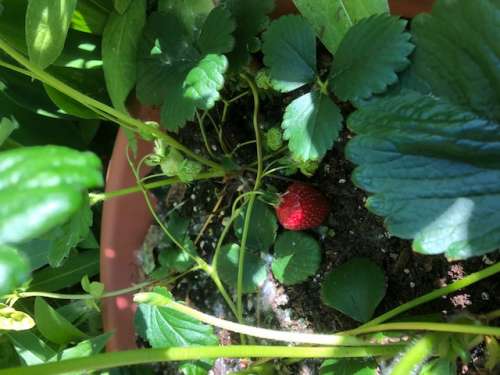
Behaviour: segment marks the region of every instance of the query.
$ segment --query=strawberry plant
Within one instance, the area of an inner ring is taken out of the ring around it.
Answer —
[[[498,298],[483,292],[467,312],[457,307],[467,294],[443,317],[439,300],[500,272],[496,251],[500,243],[498,220],[499,51],[494,41],[500,24],[500,6],[496,0],[438,0],[431,14],[421,14],[409,22],[389,13],[388,1],[293,0],[298,12],[279,16],[273,0],[178,1],[174,0],[0,0],[0,374],[31,374],[84,373],[134,365],[146,366],[137,371],[192,374],[225,373],[255,374],[296,373],[309,366],[321,374],[453,374],[468,365],[494,372],[498,367]],[[137,193],[156,221],[132,260],[142,281],[113,290],[107,283],[104,260],[122,255],[98,243],[101,203]],[[101,192],[115,123],[127,134],[128,146],[113,151],[124,155],[136,183],[121,189]],[[430,278],[416,293],[402,294],[416,282],[399,283],[412,272],[432,274],[433,262],[456,261],[438,289]],[[128,326],[116,326],[120,332],[107,331],[107,301],[114,300],[118,309],[131,311],[127,297],[133,294],[136,311]],[[103,353],[105,346],[129,333],[140,349]],[[351,173],[350,161],[355,165],[351,185],[338,172],[343,168]],[[432,304],[421,316],[409,311],[432,300]],[[411,247],[420,257],[396,246],[412,239]],[[380,235],[392,248],[377,248]],[[379,235],[380,224],[375,215],[383,217],[386,229]],[[146,143],[152,147],[145,157],[140,153]]]

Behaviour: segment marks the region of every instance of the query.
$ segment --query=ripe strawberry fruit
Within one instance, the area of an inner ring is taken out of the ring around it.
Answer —
[[[280,202],[276,208],[276,213],[279,221],[283,227],[289,230],[303,230],[313,228],[318,226],[324,221],[328,214],[329,210],[329,204],[326,198],[317,190],[311,186],[300,182],[295,182],[290,185],[285,193],[281,195]]]

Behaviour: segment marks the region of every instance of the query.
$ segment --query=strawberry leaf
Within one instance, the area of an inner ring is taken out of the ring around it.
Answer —
[[[286,231],[278,237],[274,249],[274,259],[272,263],[272,271],[275,277],[282,283],[286,285],[293,285],[304,281],[309,277],[315,274],[319,267],[321,259],[321,251],[319,243],[312,237],[300,232]]]
[[[324,361],[321,365],[320,370],[320,375],[376,375],[378,365],[376,361],[372,358],[342,358],[338,359],[328,359]]]
[[[331,88],[334,94],[344,101],[358,99],[364,99],[369,97],[373,94],[384,92],[388,86],[398,80],[397,72],[401,71],[409,65],[408,55],[412,52],[413,46],[409,41],[411,35],[405,31],[406,21],[387,14],[381,14],[364,19],[359,22],[349,29],[338,48],[333,64],[330,79]]]
[[[288,92],[296,89],[306,84],[314,81],[316,74],[316,44],[314,32],[305,19],[300,16],[284,16],[273,22],[263,36],[263,41],[264,62],[270,69],[271,83],[274,89],[281,92]]]
[[[216,7],[210,12],[205,21],[202,28],[201,33],[198,39],[198,45],[202,54],[206,54],[213,53],[218,54],[230,52],[234,46],[234,40],[233,33],[236,27],[236,24],[229,11],[221,7]]]
[[[222,55],[209,54],[202,58],[194,68],[189,71],[183,84],[183,97],[192,101],[194,105],[198,108],[206,110],[211,109],[214,105],[216,101],[220,99],[219,90],[221,90],[224,84],[224,74],[228,65],[226,57]]]
[[[371,261],[364,258],[355,258],[337,267],[326,276],[321,287],[321,297],[324,303],[360,322],[366,322],[371,318],[377,306],[385,295],[385,279],[383,270]]]
[[[321,159],[332,146],[337,137],[341,128],[342,117],[339,109],[331,99],[317,91],[312,92],[305,94],[291,102],[287,107],[283,118],[282,127],[284,130],[284,139],[289,141],[288,146],[295,159],[304,161]]]
[[[268,0],[251,1],[245,0],[222,0],[222,6],[230,12],[236,22],[236,28],[233,35],[235,39],[234,49],[227,55],[229,62],[232,71],[238,71],[249,62],[250,57],[249,48],[252,42],[257,35],[266,28],[268,21],[267,15],[274,9],[274,0]]]
[[[243,285],[243,293],[254,293],[265,280],[267,276],[267,272],[265,262],[255,253],[248,250],[245,254],[244,264]],[[238,271],[238,266],[240,247],[236,244],[229,244],[222,247],[219,256],[217,264],[217,270],[223,282],[232,288],[236,288]]]

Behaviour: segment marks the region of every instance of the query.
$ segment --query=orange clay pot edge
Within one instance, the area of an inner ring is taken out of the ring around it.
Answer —
[[[106,290],[115,290],[128,287],[140,280],[136,255],[153,220],[141,193],[137,193],[104,201],[101,228],[101,249],[100,264],[101,280],[105,285]],[[102,311],[104,331],[114,333],[107,346],[107,351],[116,351],[136,348],[136,339],[134,325],[135,306],[132,302],[132,294],[103,300]],[[128,142],[124,132],[120,129],[116,139],[106,178],[106,192],[129,187],[135,185],[135,179],[129,168],[125,152]],[[391,13],[407,17],[412,17],[421,12],[430,12],[434,0],[389,0]],[[159,111],[144,107],[134,100],[129,108],[133,116],[145,120],[152,120],[159,121]],[[276,8],[271,17],[275,18],[285,14],[298,12],[291,0],[276,0]],[[138,160],[152,151],[152,144],[139,140]],[[146,175],[149,170],[143,169],[140,174]]]

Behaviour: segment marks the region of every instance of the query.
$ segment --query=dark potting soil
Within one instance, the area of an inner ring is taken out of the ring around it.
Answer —
[[[285,287],[280,285],[269,271],[268,278],[257,294],[246,296],[245,313],[248,323],[267,328],[322,333],[330,333],[357,327],[359,323],[322,303],[320,299],[320,285],[326,274],[334,268],[355,257],[366,257],[378,264],[385,271],[387,291],[374,316],[379,315],[408,301],[484,268],[500,259],[499,251],[465,261],[449,262],[441,255],[422,255],[412,252],[410,241],[393,237],[385,230],[382,219],[370,213],[364,206],[367,196],[365,192],[355,187],[350,179],[354,166],[344,156],[345,145],[353,135],[344,128],[339,140],[323,160],[315,175],[310,180],[299,174],[289,177],[313,183],[325,194],[331,203],[331,212],[325,225],[330,229],[329,235],[322,235],[315,231],[309,232],[321,241],[323,258],[319,272],[307,281],[297,285]],[[164,217],[176,206],[184,216],[191,218],[190,235],[195,239],[209,215],[213,213],[213,220],[197,243],[198,252],[209,261],[223,227],[222,220],[230,214],[232,202],[240,191],[252,189],[254,174],[245,173],[226,180],[214,180],[187,185],[176,185],[169,189],[156,191],[160,216]],[[398,318],[413,316],[413,320],[423,319],[430,313],[446,319],[463,312],[481,314],[500,307],[499,278],[491,277],[461,291],[419,306]],[[219,317],[235,320],[209,278],[199,272],[190,274],[174,286],[172,291],[176,298],[200,310]],[[251,95],[231,107],[224,128],[224,137],[230,148],[253,138],[251,119],[253,107]],[[286,97],[264,96],[261,105],[261,122],[267,126],[280,123],[284,106],[299,94]],[[201,153],[206,153],[196,124],[189,124],[179,135],[184,144]],[[320,361],[306,361],[292,366],[280,366],[279,374],[317,374]],[[473,351],[472,362],[458,365],[459,374],[480,374],[484,366],[484,357],[480,347]],[[246,362],[231,360],[218,360],[214,368],[214,374],[226,374],[246,366]],[[240,161],[247,162],[255,159],[254,144],[244,147],[237,155]],[[222,344],[238,344],[239,335],[216,330]],[[213,129],[207,121],[206,126],[211,146],[216,154],[221,155]],[[273,185],[282,192],[290,182],[280,179],[266,178],[265,183]],[[172,366],[158,368],[159,373],[175,373]],[[349,106],[342,106],[345,119],[353,109]],[[219,198],[221,202],[216,211],[212,212]],[[226,242],[236,240],[231,233]],[[222,107],[216,108],[221,113]]]

